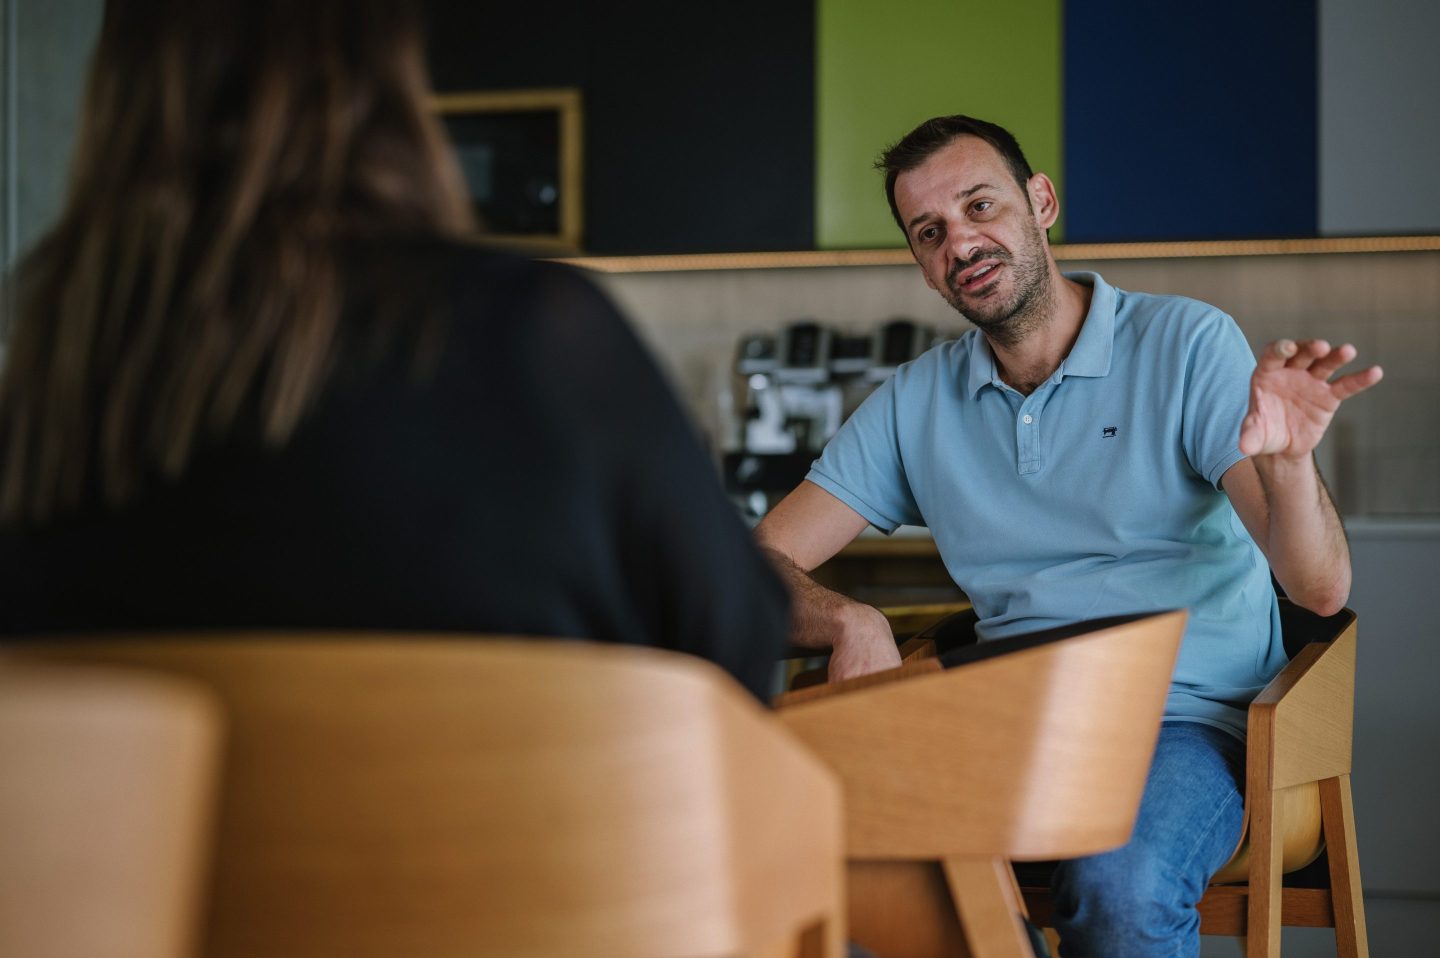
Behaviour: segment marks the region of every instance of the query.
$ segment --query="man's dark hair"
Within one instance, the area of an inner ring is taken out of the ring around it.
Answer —
[[[999,125],[963,115],[950,115],[927,120],[885,151],[875,163],[875,168],[885,173],[885,190],[893,217],[908,240],[908,232],[899,212],[895,198],[895,184],[900,174],[918,168],[930,157],[962,135],[977,136],[997,150],[1029,201],[1027,184],[1033,172],[1014,136]]]

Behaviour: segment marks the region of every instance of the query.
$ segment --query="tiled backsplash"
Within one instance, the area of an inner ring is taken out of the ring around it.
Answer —
[[[1209,302],[1233,315],[1255,348],[1280,336],[1324,338],[1355,343],[1362,361],[1382,363],[1387,375],[1380,387],[1346,404],[1319,455],[1328,480],[1346,515],[1440,515],[1440,251],[1063,262],[1063,270],[1095,270],[1120,288],[1185,295]],[[739,336],[748,332],[775,331],[792,320],[810,317],[840,329],[868,331],[896,315],[920,320],[957,335],[968,327],[925,283],[913,265],[597,274],[653,348],[707,435],[714,429],[717,387],[727,372]]]

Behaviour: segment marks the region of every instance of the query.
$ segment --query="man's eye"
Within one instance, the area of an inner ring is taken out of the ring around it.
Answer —
[[[939,234],[938,227],[930,226],[922,229],[919,233],[919,238],[923,241],[930,241],[936,238]]]
[[[993,205],[993,201],[984,200],[976,202],[972,207],[972,210],[977,213],[983,213],[988,211]]]

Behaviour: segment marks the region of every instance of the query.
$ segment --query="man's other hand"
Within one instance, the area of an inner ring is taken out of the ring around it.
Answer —
[[[833,682],[897,667],[902,664],[896,642],[887,620],[876,608],[853,602],[847,609],[846,621],[843,630],[834,640],[828,671],[829,680]]]
[[[1262,352],[1251,381],[1249,408],[1241,426],[1239,450],[1250,457],[1275,455],[1287,459],[1308,458],[1322,438],[1341,402],[1379,382],[1383,374],[1378,365],[1330,380],[1333,373],[1356,357],[1356,348],[1348,343],[1333,349],[1326,340],[1281,340],[1269,344]]]

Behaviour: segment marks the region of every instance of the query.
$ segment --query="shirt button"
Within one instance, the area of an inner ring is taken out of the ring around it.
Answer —
[[[1033,421],[1032,415],[1027,414],[1023,416],[1023,422],[1026,424],[1031,424]]]

